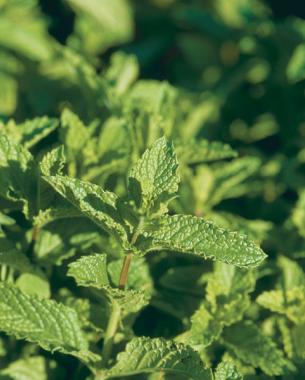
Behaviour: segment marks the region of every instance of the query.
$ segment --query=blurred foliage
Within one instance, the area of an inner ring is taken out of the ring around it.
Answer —
[[[268,379],[301,380],[305,371],[305,274],[305,20],[295,15],[278,18],[267,1],[255,0],[85,0],[0,0],[0,128],[13,143],[20,144],[33,155],[17,156],[19,180],[0,170],[0,252],[1,278],[15,283],[25,293],[45,298],[52,297],[74,308],[86,321],[92,330],[105,327],[105,320],[96,322],[96,309],[102,313],[95,296],[77,288],[66,275],[68,264],[78,256],[98,252],[108,253],[112,278],[118,278],[115,263],[121,260],[122,249],[116,241],[100,231],[95,224],[76,215],[74,221],[52,214],[50,207],[62,207],[61,199],[47,188],[42,189],[41,212],[37,212],[35,192],[23,164],[34,166],[52,148],[63,145],[66,158],[66,173],[70,176],[93,182],[124,197],[126,193],[126,174],[148,146],[163,134],[174,143],[180,164],[181,185],[178,196],[171,204],[170,213],[182,212],[204,217],[227,229],[241,231],[262,246],[269,257],[260,267],[250,272],[175,254],[149,255],[146,261],[134,265],[143,273],[142,283],[133,272],[135,287],[148,286],[151,302],[140,312],[125,319],[129,339],[134,335],[171,338],[193,345],[206,365],[218,370],[216,379],[231,379],[240,377],[221,377],[228,361],[233,374],[236,368],[245,380],[263,380]],[[89,376],[80,361],[56,353],[52,356],[31,343],[21,342],[2,334],[0,340],[0,379],[33,379],[33,367],[38,379],[84,379]],[[178,379],[169,375],[160,374],[135,377],[141,379]],[[11,264],[2,265],[2,252],[10,252]],[[116,343],[118,352],[128,339],[119,335]],[[0,167],[4,166],[5,158],[0,153]],[[41,232],[35,236],[37,224]]]

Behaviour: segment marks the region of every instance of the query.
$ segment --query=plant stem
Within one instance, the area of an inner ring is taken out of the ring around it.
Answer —
[[[33,227],[32,234],[32,241],[36,241],[38,237],[40,229],[38,225],[36,225]]]
[[[121,315],[121,310],[119,304],[116,302],[112,302],[112,308],[104,338],[104,343],[102,353],[102,362],[103,366],[106,366],[111,356],[112,349],[115,335],[120,321]],[[133,254],[130,252],[125,255],[125,256],[120,276],[119,283],[119,289],[124,290],[127,282],[129,269],[131,262]],[[144,219],[140,218],[139,224],[135,230],[131,239],[131,245],[135,244],[141,230]]]
[[[121,310],[119,305],[115,302],[113,302],[112,305],[112,311],[111,311],[107,327],[104,338],[104,343],[102,353],[102,362],[103,366],[106,366],[111,355],[114,338],[118,327],[121,315]]]
[[[119,282],[119,289],[124,290],[127,282],[129,269],[131,263],[132,257],[132,253],[128,252],[130,253],[127,253],[124,259],[123,265],[121,270]],[[145,219],[141,217],[138,224],[137,228],[135,230],[131,239],[131,245],[134,245],[138,237]]]
[[[121,271],[119,282],[119,289],[124,290],[127,282],[129,269],[132,258],[132,254],[130,253],[126,254],[124,260],[123,265]]]

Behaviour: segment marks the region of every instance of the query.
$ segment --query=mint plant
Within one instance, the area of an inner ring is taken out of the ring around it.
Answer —
[[[146,265],[141,257],[152,251],[171,251],[195,255],[205,259],[210,259],[244,268],[256,267],[266,256],[261,249],[244,235],[226,230],[199,217],[188,215],[168,215],[168,204],[177,194],[180,178],[177,158],[173,147],[164,137],[159,139],[147,150],[131,169],[128,178],[128,193],[121,197],[92,183],[63,175],[65,157],[61,148],[56,148],[45,155],[37,165],[30,152],[23,146],[13,142],[2,132],[1,137],[1,164],[2,172],[1,193],[9,200],[22,202],[24,215],[33,222],[32,241],[37,240],[44,225],[59,218],[70,218],[83,217],[89,219],[115,239],[122,251],[122,258],[111,262],[109,268],[106,254],[102,252],[83,256],[69,264],[67,275],[74,278],[78,286],[87,287],[100,302],[104,303],[107,311],[101,317],[105,323],[105,330],[91,325],[90,321],[84,321],[76,311],[60,302],[42,299],[27,294],[2,275],[1,307],[3,311],[0,326],[1,330],[16,337],[37,343],[46,350],[57,351],[75,356],[85,364],[98,379],[122,377],[138,373],[170,372],[183,374],[195,379],[211,378],[207,367],[192,346],[192,333],[196,327],[191,327],[190,336],[182,343],[156,338],[142,337],[130,338],[130,320],[149,303],[151,292],[140,285],[132,288],[128,285],[128,275],[134,261],[138,260],[137,269],[139,278]],[[24,262],[25,271],[33,272],[23,253],[11,247],[15,257],[2,261],[2,268],[10,268],[19,270],[18,263],[14,268],[14,261]],[[84,330],[87,325],[97,334],[102,333],[102,346],[100,353],[96,345],[100,338],[94,344]],[[116,364],[113,357],[113,349],[123,341],[128,341],[125,351],[118,355]],[[108,276],[119,270],[120,274],[117,283]],[[53,200],[46,196],[47,186]]]
[[[277,2],[241,0],[207,2],[172,0],[85,0],[0,0],[0,380],[100,380],[104,379],[167,380],[198,379],[221,380],[302,380],[305,372],[304,298],[305,268],[304,87],[305,48],[303,15],[295,8],[285,15]]]

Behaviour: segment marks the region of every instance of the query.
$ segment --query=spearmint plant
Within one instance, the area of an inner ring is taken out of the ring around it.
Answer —
[[[241,0],[202,2],[195,0],[85,0],[0,0],[0,380],[104,380],[108,379],[161,380],[301,380],[305,372],[305,205],[304,82],[305,74],[304,21],[295,9],[285,16],[276,2]]]
[[[15,279],[15,273],[24,271],[28,282],[33,281],[33,286],[38,286],[44,275],[34,267],[25,254],[11,243],[3,233],[2,239],[8,250],[2,248],[1,261],[2,266],[0,303],[1,309],[0,329],[8,334],[37,344],[46,350],[75,356],[90,369],[97,379],[117,378],[141,373],[170,372],[196,379],[210,379],[212,375],[196,347],[205,344],[203,320],[197,317],[207,307],[203,305],[193,316],[191,328],[175,340],[162,338],[134,337],[131,329],[136,315],[148,304],[152,294],[147,265],[143,257],[150,252],[172,251],[233,265],[240,268],[256,267],[266,256],[260,248],[243,234],[228,231],[200,217],[182,214],[169,214],[168,205],[177,195],[180,179],[178,162],[173,145],[163,137],[157,140],[153,144],[132,167],[128,176],[128,192],[121,197],[92,183],[64,175],[65,157],[61,146],[45,154],[38,164],[25,146],[15,143],[1,132],[1,193],[7,200],[21,202],[25,216],[33,222],[32,241],[36,241],[45,225],[61,218],[69,218],[72,225],[88,219],[112,238],[115,245],[120,247],[121,256],[109,263],[106,251],[83,255],[69,263],[66,275],[74,278],[77,286],[88,288],[88,294],[96,299],[95,307],[99,312],[94,323],[84,311],[90,304],[82,304],[81,299],[71,299],[73,308],[62,302],[38,297],[22,289],[32,285]],[[114,352],[119,352],[122,344],[127,347],[115,357]],[[224,324],[220,318],[218,329]],[[13,223],[7,216],[7,224]],[[243,281],[248,277],[245,271]]]

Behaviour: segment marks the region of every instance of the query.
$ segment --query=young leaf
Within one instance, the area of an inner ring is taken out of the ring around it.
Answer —
[[[59,123],[57,119],[45,116],[27,120],[20,124],[16,124],[12,121],[9,121],[4,127],[5,130],[9,137],[17,143],[22,144],[28,149],[29,149],[39,142],[41,140],[47,136],[57,128]]]
[[[47,176],[58,175],[62,175],[63,170],[66,160],[64,153],[63,145],[53,149],[49,152],[44,155],[43,158],[40,163],[40,169],[42,174]]]
[[[123,245],[126,245],[128,240],[127,233],[124,226],[124,222],[121,217],[117,208],[117,197],[113,192],[105,191],[97,185],[87,182],[65,176],[57,175],[55,176],[45,176],[44,179],[59,193],[81,211],[81,213],[89,218],[98,225],[107,231],[115,235],[120,240]]]
[[[136,313],[148,303],[148,297],[143,290],[122,290],[117,288],[113,288],[109,286],[106,264],[106,254],[97,254],[95,255],[85,256],[70,264],[69,266],[68,275],[73,277],[79,286],[92,287],[101,290],[108,300],[117,304],[126,313]]]
[[[257,299],[258,304],[276,313],[282,314],[295,323],[299,324],[301,323],[305,323],[305,296],[304,287],[295,287],[285,292],[285,293],[281,290],[266,291],[259,295]]]
[[[163,249],[197,255],[203,258],[209,258],[220,261],[240,267],[253,267],[258,265],[266,256],[264,252],[244,235],[236,232],[231,232],[217,226],[211,222],[206,221],[201,218],[188,215],[175,215],[173,216],[163,216],[149,225],[146,230],[147,232],[143,233],[143,239],[139,238],[139,245],[144,251],[159,250]]]
[[[35,356],[31,357],[27,357],[23,359],[19,359],[13,362],[7,367],[0,371],[0,379],[5,380],[48,380],[48,368],[47,363],[45,358],[41,356]]]
[[[94,254],[96,255],[84,256],[76,261],[69,264],[69,269],[67,274],[75,279],[79,286],[90,286],[98,288],[102,288],[105,286],[109,285],[108,277],[107,273],[106,264],[106,254]]]
[[[153,211],[157,211],[172,198],[177,191],[180,179],[177,173],[178,165],[177,159],[173,149],[173,146],[167,142],[164,137],[157,140],[150,149],[147,149],[140,160],[135,165],[132,169],[129,176],[130,190],[136,201],[137,205],[141,208],[143,213]],[[164,213],[164,208],[160,210]]]
[[[38,171],[33,157],[30,152],[21,145],[16,144],[8,138],[4,132],[0,130],[0,195],[10,200],[17,201],[21,201],[24,205],[23,210],[26,216],[30,217],[35,213],[37,196]]]
[[[0,306],[1,310],[0,321],[0,330],[15,336],[20,339],[25,339],[37,343],[43,348],[47,350],[54,351],[59,350],[66,353],[74,354],[75,352],[88,350],[88,344],[84,337],[76,312],[74,310],[52,300],[46,300],[24,294],[18,288],[6,283],[0,283]]]
[[[132,339],[127,345],[124,352],[120,353],[117,358],[117,363],[108,371],[97,379],[104,379],[119,378],[143,373],[166,372],[182,376],[195,380],[207,380],[211,379],[210,371],[206,369],[198,353],[194,351],[191,347],[160,338],[151,339],[144,337]]]
[[[243,376],[240,375],[237,370],[234,364],[233,364],[229,362],[221,362],[217,367],[215,374],[215,380],[243,380]]]
[[[232,149],[228,144],[224,144],[220,142],[216,141],[210,141],[202,139],[198,141],[192,141],[188,143],[178,146],[176,150],[179,161],[184,164],[192,164],[202,162],[206,162],[222,160],[224,159],[237,157],[237,152]]]
[[[279,376],[284,374],[286,369],[292,365],[288,360],[284,358],[282,351],[278,349],[272,339],[264,334],[251,322],[240,322],[224,330],[223,338],[226,345],[244,362],[262,370],[266,374],[270,376]]]

